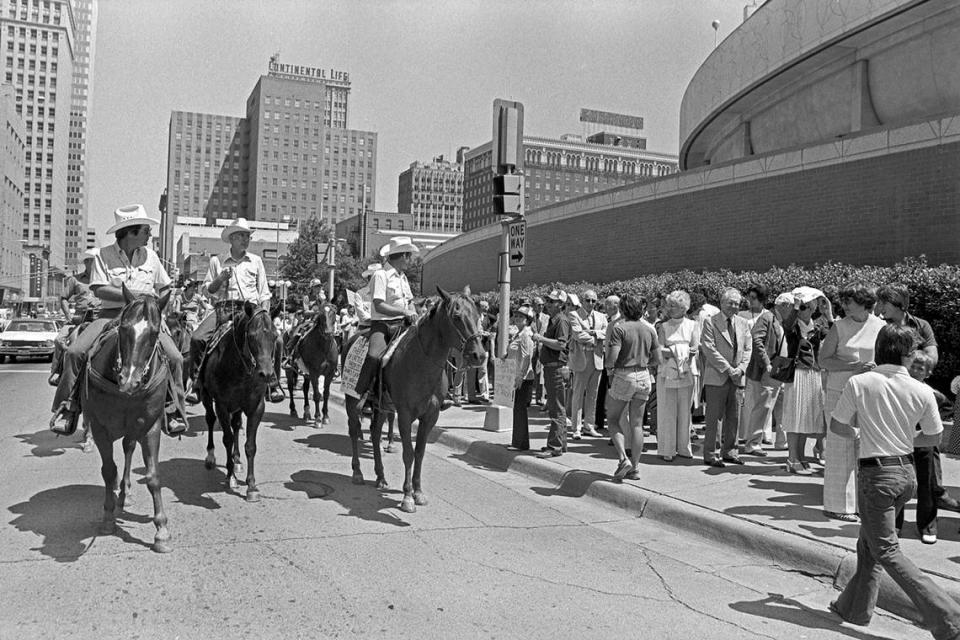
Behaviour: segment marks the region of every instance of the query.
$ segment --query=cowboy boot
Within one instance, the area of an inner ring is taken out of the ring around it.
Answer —
[[[283,401],[286,397],[278,380],[271,384],[268,390],[268,400],[272,403],[278,403]]]
[[[75,433],[77,429],[79,420],[79,412],[74,403],[70,400],[65,400],[60,405],[49,423],[50,430],[59,435],[69,436]]]

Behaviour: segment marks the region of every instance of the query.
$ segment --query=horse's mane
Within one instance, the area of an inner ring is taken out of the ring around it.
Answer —
[[[399,339],[399,341],[394,351],[394,357],[403,354],[410,346],[413,340],[419,336],[419,332],[427,323],[431,322],[444,306],[451,308],[462,299],[471,304],[473,304],[472,300],[464,294],[459,292],[451,292],[449,295],[449,300],[441,300],[439,304],[433,307],[430,312],[422,315],[412,324],[410,330],[406,331]]]

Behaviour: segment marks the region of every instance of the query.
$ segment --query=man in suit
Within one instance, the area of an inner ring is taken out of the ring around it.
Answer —
[[[583,293],[580,308],[571,313],[571,340],[569,356],[569,365],[573,373],[572,400],[570,409],[574,440],[580,440],[582,434],[594,437],[601,437],[596,428],[596,408],[600,374],[604,366],[604,341],[606,333],[607,321],[606,315],[596,310],[598,299],[597,293],[591,289]],[[581,430],[581,409],[583,413]]]
[[[745,373],[752,354],[752,340],[747,320],[737,315],[741,300],[741,293],[736,289],[727,289],[721,298],[720,312],[705,320],[701,340],[701,349],[704,359],[703,379],[706,405],[705,424],[705,436],[703,454],[705,464],[720,468],[725,467],[726,463],[743,464],[737,449],[737,434],[739,419],[739,406],[738,393],[745,385]],[[721,457],[717,457],[716,449],[718,424],[722,419]]]
[[[790,321],[794,313],[794,296],[789,293],[783,293],[776,298],[774,311],[764,310],[756,320],[751,332],[753,348],[752,355],[746,373],[746,383],[742,413],[740,421],[745,442],[743,449],[744,454],[764,457],[768,454],[761,447],[765,429],[772,418],[777,399],[781,391],[782,383],[770,377],[771,360],[778,355],[786,356],[787,352],[786,342],[784,338],[784,323]]]

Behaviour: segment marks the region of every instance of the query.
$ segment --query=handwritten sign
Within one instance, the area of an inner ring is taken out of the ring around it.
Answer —
[[[494,370],[495,380],[493,404],[503,407],[512,408],[514,404],[514,384],[517,373],[517,363],[515,359],[509,357],[504,359],[494,358]]]
[[[359,378],[360,371],[366,358],[368,347],[368,341],[366,337],[360,336],[352,346],[344,363],[341,379],[341,389],[344,394],[359,399],[359,395],[355,390],[356,385]]]

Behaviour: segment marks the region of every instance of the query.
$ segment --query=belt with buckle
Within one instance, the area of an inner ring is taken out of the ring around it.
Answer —
[[[914,463],[913,454],[908,454],[897,456],[886,456],[866,458],[861,458],[858,462],[860,467],[904,466],[911,465]]]

